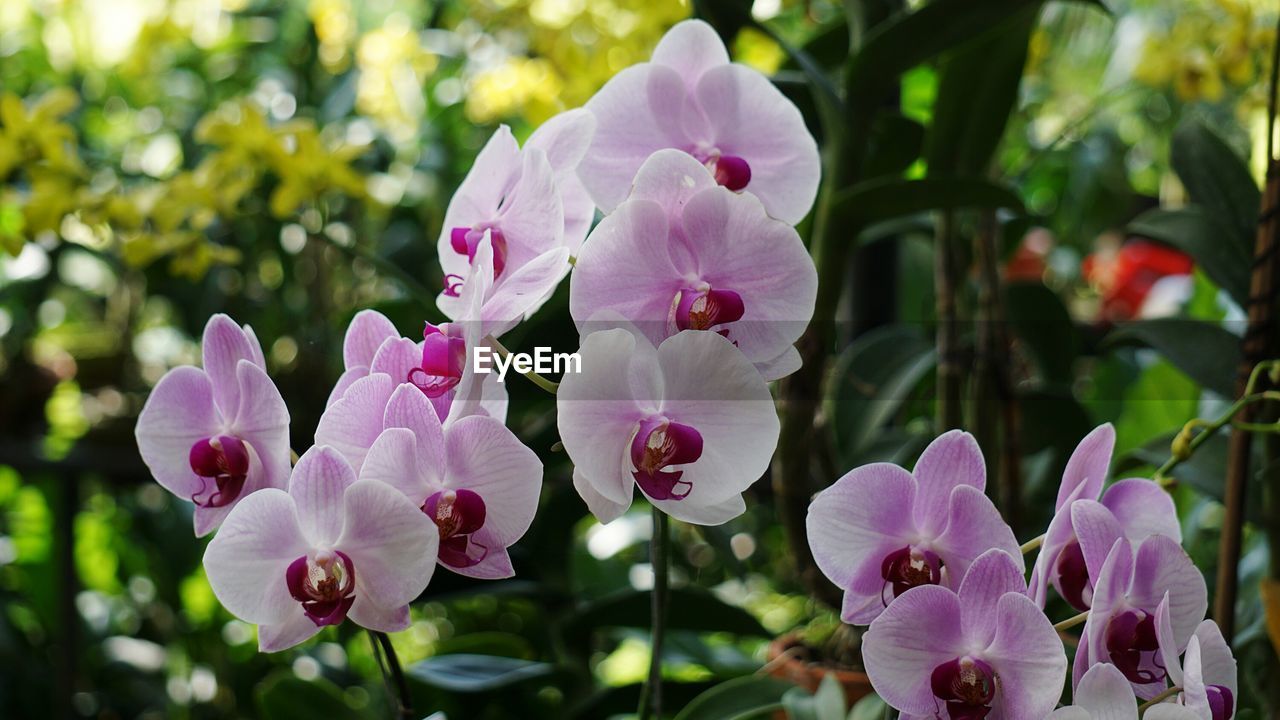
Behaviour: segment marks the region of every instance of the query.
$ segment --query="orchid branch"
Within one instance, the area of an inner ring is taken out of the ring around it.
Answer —
[[[411,697],[405,677],[403,673],[394,648],[386,632],[368,630],[375,656],[390,694],[390,685],[393,680],[398,693],[396,700],[398,707],[398,716],[404,720],[411,720],[414,716]],[[388,665],[390,672],[390,679],[388,679]],[[385,656],[385,665],[383,660]]]
[[[662,718],[662,684],[661,671],[663,644],[665,632],[667,598],[669,582],[669,532],[667,515],[656,507],[652,509],[653,517],[653,532],[650,544],[651,563],[654,576],[654,583],[651,595],[651,656],[648,676],[642,689],[637,713],[639,720],[647,720],[652,716]]]
[[[548,393],[554,395],[557,393],[558,383],[543,377],[534,371],[530,370],[531,371],[520,373],[538,387]],[[510,356],[511,352],[494,337],[490,336],[488,341],[500,354],[504,359]]]
[[[1180,693],[1184,689],[1179,686],[1174,686],[1167,689],[1156,696],[1140,705],[1138,709],[1139,717],[1142,717],[1146,710],[1155,705]]]
[[[1232,423],[1237,414],[1251,404],[1259,401],[1280,399],[1280,392],[1274,391],[1255,392],[1256,386],[1265,373],[1273,374],[1280,373],[1280,360],[1271,360],[1257,364],[1250,373],[1243,394],[1216,419],[1209,421],[1199,418],[1189,421],[1173,440],[1170,458],[1155,471],[1154,480],[1167,487],[1175,482],[1170,474],[1176,467],[1192,457],[1197,449],[1222,428]],[[1249,423],[1235,423],[1241,429],[1262,432],[1272,432],[1280,430],[1276,425],[1261,425]]]
[[[1086,622],[1089,616],[1089,610],[1084,612],[1053,625],[1054,630],[1059,631],[1066,630]]]
[[[1030,540],[1020,546],[1020,552],[1025,555],[1039,548],[1045,539],[1045,534],[1042,534]]]

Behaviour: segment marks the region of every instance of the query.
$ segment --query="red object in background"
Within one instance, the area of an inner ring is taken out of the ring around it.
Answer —
[[[1102,291],[1100,319],[1108,321],[1130,320],[1137,317],[1153,286],[1162,278],[1173,275],[1189,275],[1195,264],[1190,256],[1170,247],[1143,240],[1136,240],[1124,244],[1115,252],[1096,252],[1086,257],[1082,263],[1082,271],[1085,278]]]
[[[1048,229],[1036,227],[1027,232],[1006,264],[1004,270],[1005,278],[1010,281],[1023,281],[1042,282],[1047,269],[1047,258],[1054,245],[1054,237]]]

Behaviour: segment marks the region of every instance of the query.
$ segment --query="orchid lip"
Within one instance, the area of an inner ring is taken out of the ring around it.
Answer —
[[[471,567],[483,561],[488,553],[488,547],[475,541],[473,535],[483,527],[487,514],[486,505],[478,493],[465,489],[448,489],[433,493],[423,504],[421,509],[437,526],[440,538],[439,559],[446,565],[457,568]]]
[[[354,601],[355,571],[352,561],[346,554],[336,550],[323,550],[296,558],[286,570],[286,580],[291,595],[301,603],[305,614],[318,627],[341,624]]]
[[[455,252],[467,256],[469,263],[473,263],[480,243],[483,239],[487,230],[491,241],[493,252],[494,278],[500,276],[505,268],[508,249],[506,238],[500,228],[488,223],[482,223],[472,227],[453,227],[450,232],[450,245]]]
[[[719,325],[735,322],[741,319],[746,311],[741,295],[731,290],[714,289],[702,282],[699,287],[682,290],[677,295],[675,301],[675,322],[678,330],[707,330]]]
[[[937,666],[931,673],[930,684],[934,696],[945,703],[948,716],[954,720],[980,720],[989,714],[998,688],[998,676],[990,664],[979,658],[963,656]]]
[[[915,586],[941,584],[943,563],[939,556],[931,550],[912,545],[908,545],[892,552],[885,556],[882,562],[881,573],[886,585],[882,588],[882,601],[887,606],[890,600],[897,597]],[[892,596],[884,597],[886,591],[892,591]]]
[[[1060,553],[1056,568],[1056,585],[1061,596],[1075,609],[1085,611],[1090,609],[1093,591],[1082,549],[1078,541],[1072,540]]]
[[[213,508],[224,507],[236,501],[242,492],[249,469],[249,455],[245,442],[234,436],[221,435],[199,440],[193,445],[189,453],[189,461],[192,472],[203,479],[201,489],[192,496],[191,501],[200,507]]]
[[[425,327],[421,365],[410,370],[405,381],[419,388],[423,393],[432,398],[439,397],[455,387],[462,379],[466,355],[466,344],[463,338],[452,335],[448,323],[437,327],[427,322]]]
[[[635,468],[633,476],[647,496],[655,500],[682,500],[692,491],[692,483],[681,479],[684,470],[666,470],[673,465],[685,465],[695,462],[703,453],[703,440],[701,434],[693,427],[661,418],[651,418],[641,422],[631,443],[630,458]]]
[[[1114,615],[1108,623],[1105,632],[1105,648],[1111,663],[1117,667],[1127,679],[1136,684],[1147,684],[1161,682],[1168,676],[1160,655],[1154,615],[1139,609],[1128,609]]]
[[[740,156],[724,153],[718,148],[706,143],[700,143],[688,150],[689,154],[703,164],[713,175],[716,183],[734,192],[741,191],[749,185],[752,175],[750,164],[746,159]]]

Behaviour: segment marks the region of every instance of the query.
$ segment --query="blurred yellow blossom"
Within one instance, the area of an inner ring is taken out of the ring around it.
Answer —
[[[319,45],[317,55],[324,68],[331,73],[337,73],[346,69],[350,64],[349,49],[354,41],[357,31],[357,23],[350,0],[311,0],[308,6],[308,16],[313,24]]]
[[[1179,14],[1170,27],[1150,29],[1134,72],[1136,81],[1154,87],[1169,87],[1182,102],[1218,102],[1225,98],[1229,89],[1234,99],[1247,97],[1254,85],[1260,68],[1265,68],[1269,62],[1266,56],[1274,40],[1273,19],[1261,17],[1256,4],[1248,0],[1207,0]]]
[[[537,122],[555,114],[559,108],[558,101],[562,91],[561,79],[552,64],[545,59],[511,58],[499,67],[483,72],[474,79],[466,103],[467,116],[474,122],[482,123],[522,113],[532,122]]]
[[[414,134],[426,110],[423,87],[427,79],[438,67],[438,58],[422,46],[419,36],[411,30],[408,19],[403,14],[393,14],[381,27],[366,34],[360,39],[357,51],[357,64],[360,74],[357,90],[356,107],[358,111],[376,119],[397,139],[406,139]]]
[[[737,61],[754,68],[767,75],[774,75],[786,58],[785,51],[769,36],[752,28],[744,28],[735,39],[733,50],[733,56]]]

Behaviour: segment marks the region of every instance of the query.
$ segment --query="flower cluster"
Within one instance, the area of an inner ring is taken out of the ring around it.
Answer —
[[[979,720],[1138,718],[1138,699],[1152,702],[1145,717],[1227,720],[1233,715],[1237,679],[1232,651],[1213,621],[1203,620],[1207,606],[1206,581],[1180,545],[1181,530],[1172,500],[1158,484],[1143,478],[1123,479],[1103,489],[1115,443],[1114,428],[1103,424],[1082,440],[1065,467],[1052,519],[1027,582],[1020,546],[985,493],[985,463],[974,438],[958,430],[945,433],[925,450],[912,472],[891,464],[873,464],[854,469],[816,497],[809,510],[808,537],[819,568],[844,592],[843,621],[870,626],[862,642],[866,670],[878,694],[905,716]],[[1060,631],[1074,623],[1069,619],[1055,626],[1044,612],[1051,590],[1086,618],[1072,663],[1071,682],[1076,705],[1057,709],[1069,663]]]
[[[385,317],[369,309],[354,315],[343,342],[343,364],[315,433],[315,445],[290,464],[289,409],[268,375],[257,336],[222,314],[210,319],[203,336],[203,368],[175,368],[157,384],[138,420],[136,435],[143,458],[161,486],[194,505],[195,532],[213,533],[203,562],[213,591],[230,612],[258,626],[261,649],[288,648],[345,619],[376,631],[401,631],[409,622],[408,605],[427,587],[436,565],[481,580],[513,576],[508,548],[531,526],[544,474],[540,459],[505,426],[507,394],[500,380],[476,370],[476,350],[504,352],[497,339],[539,309],[571,271],[570,309],[581,334],[580,367],[558,386],[557,415],[563,445],[575,466],[573,482],[591,511],[605,523],[627,510],[637,486],[653,506],[688,523],[719,524],[744,512],[743,491],[766,471],[780,430],[768,383],[800,367],[794,345],[814,312],[816,270],[793,226],[813,205],[819,174],[817,147],[796,108],[756,71],[731,63],[721,40],[707,24],[692,20],[673,27],[647,62],[621,73],[584,107],[552,117],[521,145],[505,126],[494,133],[450,202],[436,246],[444,276],[436,305],[448,321],[426,324],[420,341],[406,337]],[[333,173],[318,165],[271,202],[278,212]],[[207,134],[228,135],[229,126],[207,127]],[[592,230],[598,208],[608,213]]]

